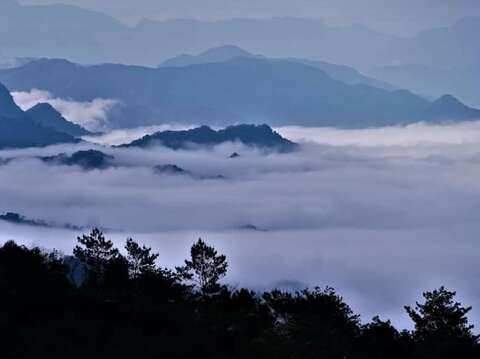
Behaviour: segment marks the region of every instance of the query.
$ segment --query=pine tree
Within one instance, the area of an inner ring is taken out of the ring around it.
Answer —
[[[470,357],[469,353],[478,343],[478,337],[472,333],[473,325],[469,324],[467,314],[471,311],[472,307],[465,307],[460,303],[455,301],[456,292],[451,292],[442,287],[437,290],[423,293],[424,303],[416,303],[415,309],[406,305],[405,309],[415,325],[415,329],[413,333],[414,338],[418,344],[423,357],[442,358],[461,357],[466,358]]]
[[[90,279],[94,279],[98,282],[103,280],[107,264],[113,259],[117,258],[119,255],[119,251],[114,246],[112,241],[106,240],[102,232],[98,228],[94,228],[89,235],[85,235],[77,238],[78,244],[74,249],[73,254],[83,263],[84,263],[88,270]]]
[[[126,243],[125,248],[127,252],[127,258],[129,269],[130,277],[135,279],[142,275],[155,272],[156,269],[155,262],[159,256],[159,254],[151,253],[152,249],[145,246],[141,246],[131,238],[129,238]]]
[[[211,295],[217,293],[221,288],[219,281],[222,278],[226,275],[228,266],[225,255],[218,255],[217,251],[212,247],[207,245],[201,238],[191,247],[191,260],[185,260],[185,265],[181,267],[177,267],[177,272],[180,278],[188,282],[193,283],[203,296]]]

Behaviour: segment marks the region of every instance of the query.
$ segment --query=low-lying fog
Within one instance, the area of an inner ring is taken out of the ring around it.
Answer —
[[[480,121],[467,124],[432,126],[422,124],[405,127],[364,130],[285,128],[278,129],[284,136],[303,143],[300,151],[288,154],[267,154],[234,144],[217,147],[213,150],[173,151],[159,147],[147,150],[110,148],[97,145],[56,146],[40,149],[0,151],[0,158],[16,158],[0,166],[0,212],[17,212],[31,219],[88,227],[99,226],[108,229],[108,236],[121,244],[129,235],[159,250],[161,264],[171,266],[180,264],[187,255],[190,246],[199,236],[227,254],[230,262],[229,283],[259,289],[272,287],[297,288],[307,285],[334,286],[366,321],[377,313],[403,328],[411,325],[401,307],[419,299],[421,292],[442,285],[458,291],[459,297],[465,304],[473,305],[472,319],[480,326],[480,247],[477,242],[480,234]],[[70,252],[80,231],[14,225],[0,221],[0,241],[12,240]],[[114,166],[104,170],[85,171],[79,168],[45,164],[34,157],[75,151],[86,148],[94,148],[115,156]],[[140,136],[149,129],[108,133],[98,141],[104,144]],[[155,173],[153,165],[175,164],[198,176],[171,175]],[[229,159],[231,152],[238,152],[242,157]],[[221,174],[222,179],[207,179]]]

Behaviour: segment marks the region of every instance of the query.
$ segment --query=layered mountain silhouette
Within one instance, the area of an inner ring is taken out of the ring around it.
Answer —
[[[272,57],[288,57],[295,56],[345,64],[363,70],[376,66],[413,63],[444,68],[478,66],[480,59],[480,48],[476,36],[480,28],[480,19],[474,17],[461,19],[453,25],[443,28],[426,30],[413,37],[400,37],[371,30],[361,25],[343,26],[330,26],[318,19],[292,18],[234,19],[219,21],[203,21],[183,19],[159,21],[145,20],[132,28],[104,14],[66,5],[22,6],[12,0],[1,0],[0,5],[0,44],[3,53],[21,57],[40,57],[44,56],[67,58],[80,63],[92,63],[115,62],[154,66],[160,62],[182,53],[197,53],[205,49],[225,44],[230,44]]]
[[[396,89],[392,85],[363,75],[353,68],[348,66],[333,64],[321,61],[316,61],[290,57],[285,59],[270,59],[261,55],[255,55],[237,46],[230,45],[226,45],[209,49],[197,55],[181,55],[168,60],[161,64],[161,67],[182,67],[202,64],[226,62],[239,57],[269,60],[287,61],[300,63],[320,69],[333,79],[349,84],[363,84],[384,89],[391,90]]]
[[[225,44],[231,44],[270,56],[279,57],[299,56],[335,63],[343,63],[357,68],[366,69],[370,67],[395,63],[413,63],[431,65],[437,62],[440,66],[449,67],[453,64],[460,67],[478,63],[480,46],[475,41],[479,29],[478,18],[464,18],[449,27],[424,31],[416,36],[403,38],[374,31],[359,25],[337,27],[329,26],[320,20],[300,18],[236,19],[210,22],[184,19],[160,21],[144,20],[134,27],[130,27],[104,14],[66,5],[22,6],[15,1],[3,0],[0,4],[0,42],[3,52],[23,57],[37,57],[44,56],[68,58],[83,63],[118,62],[154,66],[161,61],[183,53],[197,53],[205,49]],[[462,57],[455,56],[462,50]]]
[[[74,137],[79,137],[93,134],[82,127],[78,125],[68,121],[55,109],[50,104],[46,103],[40,103],[25,112],[35,123],[45,127],[50,128],[58,132],[62,132]]]
[[[406,124],[422,121],[478,119],[475,111],[470,111],[471,117],[451,110],[446,114],[428,111],[432,103],[428,100],[405,90],[387,90],[362,84],[349,84],[334,79],[319,68],[292,61],[242,57],[237,57],[227,61],[179,67],[152,68],[111,64],[82,66],[62,60],[43,60],[31,62],[22,67],[0,71],[0,80],[16,91],[27,91],[33,88],[45,89],[60,98],[70,98],[81,101],[90,101],[98,97],[116,99],[122,104],[113,114],[110,123],[119,127],[135,127],[141,125],[151,125],[174,121],[180,123],[198,123],[223,127],[235,123],[268,123],[275,126],[284,125],[329,126],[348,128],[359,128]]]
[[[224,129],[216,131],[207,126],[202,126],[194,129],[182,131],[164,131],[145,136],[126,145],[120,147],[148,147],[156,145],[161,145],[175,150],[202,147],[209,147],[228,142],[239,142],[245,145],[254,147],[278,150],[278,151],[285,152],[294,150],[298,145],[284,138],[274,131],[267,125],[239,125],[235,126],[230,126]],[[162,169],[178,172],[179,168],[170,166]]]
[[[423,116],[426,119],[442,119],[447,121],[453,118],[460,120],[480,119],[480,110],[474,109],[467,106],[451,95],[444,95],[433,103],[424,113]]]
[[[23,58],[37,58],[41,57],[66,58],[79,63],[119,63],[156,66],[161,62],[180,54],[198,53],[206,49],[228,43],[269,57],[282,58],[296,57],[347,65],[400,88],[407,88],[417,93],[437,97],[445,93],[453,93],[471,105],[480,106],[480,94],[475,82],[480,64],[480,43],[477,38],[480,31],[480,17],[465,17],[448,27],[428,29],[414,36],[403,37],[377,32],[360,25],[332,27],[317,19],[288,18],[254,19],[233,19],[220,21],[176,20],[157,21],[145,20],[132,28],[104,14],[66,5],[31,6],[21,5],[12,0],[1,0],[0,5],[0,47],[3,54]],[[411,76],[405,82],[401,75],[410,67],[429,69],[418,76]],[[373,68],[389,67],[389,71],[369,71]],[[435,77],[428,75],[435,71]],[[190,61],[187,55],[183,60]]]
[[[161,64],[161,67],[181,67],[200,64],[223,62],[231,60],[237,57],[255,57],[262,58],[262,56],[254,55],[245,50],[233,45],[223,45],[225,46],[216,47],[209,49],[197,55],[193,55],[183,54],[167,60]]]
[[[4,86],[0,84],[0,149],[7,148],[16,148],[44,146],[61,143],[73,143],[78,141],[74,137],[66,133],[57,131],[51,128],[39,124],[42,120],[35,120],[31,115],[24,112],[16,105],[9,91]]]
[[[434,66],[430,66],[414,64],[407,64],[405,65],[393,65],[376,67],[367,72],[373,77],[382,79],[401,88],[407,88],[419,94],[432,97],[438,97],[446,93],[452,93],[461,98],[461,100],[473,106],[480,107],[480,88],[477,81],[480,77],[480,66],[441,68]]]

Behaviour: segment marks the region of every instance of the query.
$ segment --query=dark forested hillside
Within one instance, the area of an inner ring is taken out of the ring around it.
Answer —
[[[157,266],[159,254],[129,238],[120,252],[97,228],[89,234],[79,237],[72,256],[65,257],[56,252],[20,246],[11,241],[0,246],[0,338],[4,358],[160,358],[323,358],[332,359],[413,358],[424,359],[479,358],[480,346],[466,315],[472,310],[455,301],[455,293],[443,288],[424,293],[424,299],[413,307],[405,308],[414,325],[413,331],[399,331],[389,322],[376,317],[362,325],[359,317],[332,288],[316,288],[295,292],[274,291],[259,293],[240,288],[230,288],[222,283],[228,271],[228,259],[200,239],[192,246],[189,258],[174,270]]]

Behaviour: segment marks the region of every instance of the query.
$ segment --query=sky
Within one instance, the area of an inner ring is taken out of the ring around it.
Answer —
[[[109,14],[128,23],[134,23],[143,18],[160,19],[178,18],[219,19],[238,17],[268,17],[281,16],[310,17],[321,18],[333,24],[339,24],[360,23],[381,31],[399,34],[408,34],[427,28],[448,25],[454,22],[460,17],[467,16],[480,15],[480,2],[476,0],[299,0],[295,1],[285,0],[135,0],[20,0],[22,4],[45,4],[60,3],[77,5],[89,9],[101,11]]]

